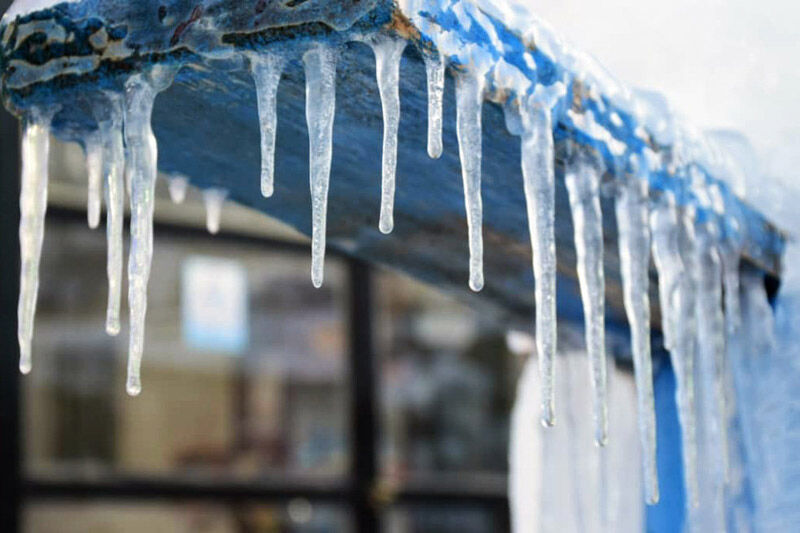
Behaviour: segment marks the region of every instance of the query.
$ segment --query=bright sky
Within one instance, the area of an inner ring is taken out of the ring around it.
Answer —
[[[761,157],[764,173],[800,187],[800,92],[800,2],[794,0],[528,0],[535,11],[575,45],[591,53],[619,78],[632,86],[654,89],[667,95],[673,105],[698,126],[705,129],[736,129],[746,134]]]

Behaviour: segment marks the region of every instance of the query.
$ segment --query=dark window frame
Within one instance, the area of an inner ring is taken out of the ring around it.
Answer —
[[[344,482],[294,482],[288,479],[248,481],[202,481],[163,477],[116,476],[106,480],[51,480],[28,477],[23,470],[23,445],[21,435],[21,377],[18,370],[17,318],[16,313],[19,284],[18,224],[19,220],[19,167],[19,126],[16,119],[4,110],[0,110],[0,276],[0,347],[0,479],[0,521],[5,531],[19,531],[22,525],[21,510],[26,501],[66,501],[80,499],[129,502],[154,500],[211,501],[235,504],[248,503],[286,503],[295,498],[305,498],[312,502],[340,504],[349,510],[354,530],[360,533],[379,531],[382,513],[394,509],[444,506],[485,508],[493,514],[498,531],[510,530],[508,501],[505,487],[476,487],[465,484],[443,483],[435,478],[389,489],[389,484],[381,479],[378,462],[380,425],[377,411],[380,400],[373,335],[372,268],[365,262],[331,251],[342,260],[347,271],[349,349],[347,354],[350,421],[350,469]],[[273,252],[308,254],[308,247],[302,244],[223,231],[215,238],[231,243],[253,244]],[[205,229],[155,222],[156,232],[172,236],[206,236]],[[84,220],[85,214],[81,211],[51,206],[48,213],[48,224]]]

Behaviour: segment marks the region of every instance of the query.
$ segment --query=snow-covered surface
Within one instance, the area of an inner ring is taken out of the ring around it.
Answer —
[[[58,4],[74,2],[77,0],[15,0],[3,16],[12,19],[16,17],[47,8]]]

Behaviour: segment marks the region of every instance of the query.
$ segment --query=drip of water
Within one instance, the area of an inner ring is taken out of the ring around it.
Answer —
[[[279,54],[271,52],[262,52],[249,55],[251,70],[256,85],[261,141],[261,192],[264,197],[271,197],[274,192],[274,160],[277,123],[277,91],[285,64],[285,57]]]
[[[579,152],[567,168],[565,177],[573,220],[577,258],[577,266],[585,317],[587,350],[589,358],[594,410],[595,442],[600,446],[604,446],[607,441],[607,368],[605,347],[604,308],[605,286],[603,264],[603,230],[599,188],[601,173],[599,165],[592,155]]]
[[[131,240],[128,269],[130,320],[130,337],[127,388],[128,395],[135,396],[141,393],[140,372],[144,338],[147,301],[147,289],[153,253],[153,217],[155,186],[157,173],[157,143],[151,127],[152,110],[156,95],[170,85],[175,73],[174,69],[156,69],[148,75],[136,74],[129,78],[125,87],[125,140],[129,158],[127,163],[131,178]]]
[[[549,106],[534,102],[526,112],[527,118],[521,143],[522,169],[530,235],[533,253],[533,268],[535,280],[536,320],[536,343],[542,381],[541,392],[541,421],[547,427],[555,425],[555,398],[554,387],[557,338],[556,287],[555,205],[554,140],[552,130],[552,113]]]
[[[25,116],[21,150],[22,160],[20,207],[21,213],[19,230],[21,263],[20,292],[18,310],[18,337],[20,348],[20,372],[27,374],[32,370],[32,358],[31,347],[39,281],[39,268],[44,231],[44,221],[47,207],[48,169],[50,134],[50,126],[55,110],[34,108]]]
[[[219,232],[222,210],[225,201],[228,195],[227,191],[223,189],[213,188],[203,190],[203,195],[206,211],[206,226],[209,233],[215,235]]]
[[[428,100],[428,153],[431,158],[438,159],[443,153],[442,131],[443,99],[445,80],[445,60],[439,51],[428,54],[422,54],[426,69]]]
[[[182,204],[185,200],[189,183],[188,177],[181,175],[174,175],[169,178],[168,187],[169,193],[171,200],[174,204]]]
[[[312,203],[312,282],[315,287],[320,288],[323,284],[326,236],[327,203],[332,156],[333,132],[336,98],[336,75],[337,51],[330,46],[320,44],[306,52],[303,57],[306,76],[306,116],[309,135],[310,173],[310,184]]]
[[[483,264],[481,177],[482,151],[482,110],[484,86],[484,77],[479,73],[466,72],[460,75],[456,81],[457,119],[457,130],[466,208],[469,236],[470,262],[470,274],[469,287],[476,292],[482,291],[484,285]]]
[[[99,124],[102,138],[104,169],[107,181],[107,218],[106,222],[107,240],[107,270],[109,289],[106,320],[106,332],[115,337],[120,331],[120,313],[123,265],[124,191],[124,179],[125,157],[123,125],[122,97],[114,96],[111,101],[111,114],[109,119]]]
[[[88,224],[91,229],[95,229],[99,227],[101,212],[103,189],[103,170],[104,166],[103,157],[103,145],[100,133],[87,136],[85,141],[86,163],[88,178],[88,190],[87,213]]]
[[[637,392],[637,412],[639,433],[643,454],[643,467],[645,482],[645,497],[648,504],[656,504],[659,499],[659,489],[656,450],[656,428],[650,336],[649,264],[650,260],[651,237],[649,229],[649,185],[645,174],[630,176],[621,183],[616,202],[616,214],[625,308],[631,331],[632,348]],[[638,167],[636,174],[642,174],[643,169],[637,159],[633,161]]]
[[[654,207],[650,220],[652,232],[652,248],[654,261],[658,272],[660,304],[665,345],[669,351],[676,378],[676,400],[681,431],[684,478],[687,494],[687,504],[691,509],[699,504],[698,494],[696,416],[694,377],[694,333],[693,296],[691,277],[687,274],[679,245],[679,230],[675,202],[661,202]]]
[[[381,36],[370,43],[375,55],[377,81],[381,98],[384,127],[383,138],[382,173],[382,197],[379,228],[382,233],[387,234],[392,232],[394,225],[393,213],[396,181],[397,147],[400,115],[399,78],[399,68],[403,53],[407,45],[405,40],[392,37]]]

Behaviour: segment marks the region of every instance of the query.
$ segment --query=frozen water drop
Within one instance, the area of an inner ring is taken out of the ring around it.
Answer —
[[[251,71],[256,85],[261,141],[261,192],[264,197],[271,197],[274,192],[274,160],[277,125],[277,92],[285,63],[285,58],[280,54],[268,51],[250,54]]]
[[[379,228],[382,233],[389,234],[393,230],[394,224],[393,213],[396,182],[397,149],[400,114],[399,79],[399,69],[403,52],[408,44],[405,40],[392,37],[381,36],[370,43],[375,55],[377,81],[381,98],[384,127],[383,138],[382,173],[382,196]]]
[[[168,188],[171,201],[175,204],[182,204],[185,200],[188,189],[189,181],[187,177],[179,174],[169,176]]]
[[[102,185],[103,169],[103,150],[102,141],[99,133],[95,133],[87,137],[85,142],[86,158],[86,163],[88,178],[88,191],[87,212],[88,224],[91,229],[96,229],[99,225],[100,221],[103,189]]]
[[[604,314],[605,283],[603,265],[603,230],[599,188],[601,173],[599,164],[592,155],[580,151],[567,166],[565,177],[573,220],[577,258],[577,267],[584,311],[586,343],[590,364],[591,382],[593,393],[593,414],[595,430],[595,442],[601,446],[605,445],[607,438],[607,367],[605,347]]]
[[[220,225],[222,210],[223,206],[228,194],[226,190],[215,188],[210,188],[203,191],[204,202],[206,209],[206,226],[209,233],[213,235],[217,234],[220,229]]]
[[[533,267],[535,282],[536,320],[536,343],[542,380],[541,391],[542,422],[547,428],[555,424],[555,397],[554,386],[557,337],[555,216],[555,160],[551,109],[535,102],[526,110],[527,118],[521,144],[522,169],[530,235],[533,253]]]
[[[426,69],[428,100],[428,153],[431,158],[438,159],[443,153],[442,131],[443,99],[445,80],[445,61],[440,52],[422,54]]]
[[[320,288],[323,282],[326,239],[327,202],[332,158],[333,128],[336,99],[336,75],[337,53],[331,46],[319,44],[308,51],[303,56],[306,78],[306,116],[309,135],[310,183],[312,206],[312,282],[315,287]]]
[[[47,207],[48,167],[50,140],[50,126],[55,110],[32,108],[25,117],[21,151],[22,165],[21,173],[20,220],[19,230],[21,263],[20,289],[18,311],[18,337],[20,348],[20,371],[26,375],[32,368],[31,344],[32,340],[39,282],[39,268],[44,231],[45,216]]]
[[[637,412],[645,482],[645,498],[648,504],[656,504],[659,499],[659,490],[656,451],[656,427],[650,337],[649,271],[651,240],[649,228],[648,185],[647,176],[630,176],[621,184],[616,201],[616,214],[625,308],[630,328],[637,394]]]
[[[470,265],[469,287],[476,292],[482,291],[484,285],[483,264],[481,177],[482,153],[482,109],[484,85],[484,77],[481,73],[465,72],[460,75],[456,82],[457,116],[457,131],[469,235]]]

